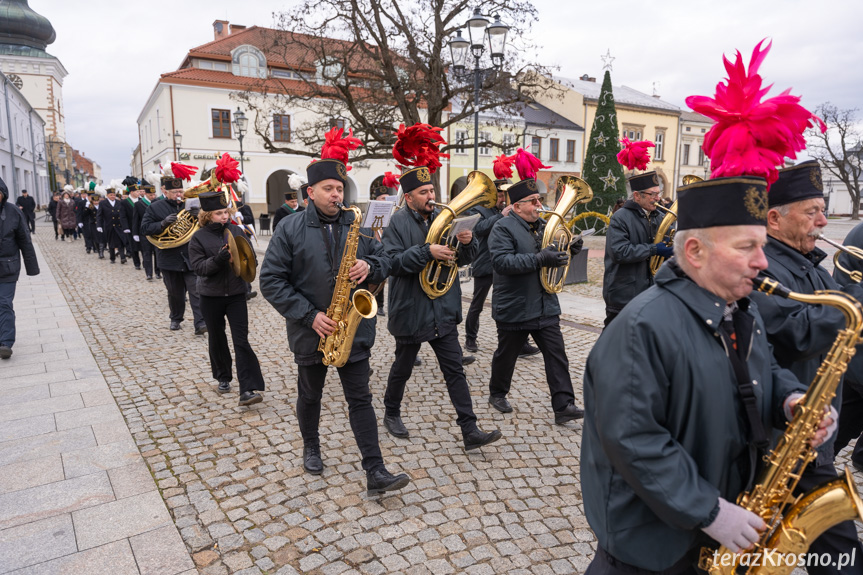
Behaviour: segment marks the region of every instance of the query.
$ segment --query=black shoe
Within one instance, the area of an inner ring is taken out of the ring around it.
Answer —
[[[170,330],[174,330],[174,331],[182,329],[181,328],[181,322],[177,321],[171,321],[170,326]]]
[[[526,341],[519,354],[519,357],[527,357],[535,355],[540,353],[540,349],[532,345]]]
[[[409,477],[405,474],[393,475],[382,467],[367,473],[367,495],[377,495],[388,491],[392,491],[400,489],[408,485],[410,481]]]
[[[422,362],[420,358],[418,357],[416,357],[413,364],[415,368],[422,365]]]
[[[133,268],[136,270],[140,270],[143,268],[139,265],[137,265]]]
[[[110,262],[112,264],[116,264],[116,260],[115,259],[111,259]]]
[[[555,424],[561,425],[571,421],[583,418],[584,414],[584,411],[573,404],[570,404],[562,410],[555,412]]]
[[[513,409],[508,401],[505,397],[490,397],[488,402],[491,406],[497,410],[502,413],[509,413],[513,411]]]
[[[262,396],[258,393],[254,392],[247,392],[242,392],[239,398],[239,406],[246,406],[256,404],[262,402],[263,400]]]
[[[258,295],[256,291],[252,291],[248,293],[247,293],[245,297],[246,297],[246,301],[248,301]]]
[[[121,258],[120,262],[123,266],[124,265],[127,263],[127,259],[123,258]]]
[[[99,254],[99,259],[104,259],[104,255],[103,252],[100,251]]]
[[[158,272],[157,272],[155,277],[160,280],[162,279],[162,275]]]
[[[86,248],[86,253],[89,254],[91,253],[91,249],[90,248]]]
[[[152,275],[148,275],[147,277],[146,275],[146,279],[147,281],[151,281],[153,280],[153,276]]]
[[[390,434],[398,438],[409,438],[409,432],[404,425],[400,417],[401,416],[384,416],[384,425]]]
[[[222,381],[224,382],[219,382],[217,389],[217,392],[221,394],[228,393],[231,391],[231,386],[230,382],[226,381]]]
[[[5,360],[10,358],[12,354],[12,350],[11,347],[7,346],[3,345],[5,346],[0,346],[0,359],[1,359]]]
[[[323,471],[323,463],[319,446],[305,446],[303,452],[303,465],[305,470],[309,473],[315,475],[320,475]]]
[[[475,359],[475,357],[471,355],[468,355],[464,356],[463,354],[462,359],[462,365],[465,366],[474,363]]]
[[[206,335],[208,332],[207,328],[204,324],[204,326],[199,326],[195,328],[194,334],[197,335]]]
[[[62,238],[61,236],[61,241],[65,241],[65,236],[63,236]]]
[[[859,472],[863,472],[863,463],[859,462],[856,461],[852,459],[851,462],[852,466]],[[0,357],[4,357],[2,355],[2,348],[0,348]]]
[[[473,352],[477,352],[479,349],[475,339],[469,338],[467,338],[465,342],[465,349],[468,351]]]
[[[487,433],[476,427],[474,430],[466,434],[463,434],[464,446],[466,451],[477,449],[483,446],[494,442],[500,439],[503,436],[499,430],[495,430]]]
[[[377,315],[377,316],[381,317],[385,317],[386,316],[386,312],[382,308],[378,308]]]

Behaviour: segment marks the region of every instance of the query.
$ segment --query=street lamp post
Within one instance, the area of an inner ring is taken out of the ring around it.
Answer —
[[[480,9],[476,7],[472,17],[468,20],[467,25],[469,41],[461,36],[461,30],[457,30],[456,37],[449,41],[454,72],[457,78],[467,79],[472,72],[474,84],[474,170],[478,170],[479,112],[479,102],[482,80],[486,74],[493,74],[498,72],[502,66],[507,34],[510,28],[502,23],[498,15],[494,16],[494,22],[490,24],[488,19],[481,14]],[[484,53],[487,40],[492,64],[491,68],[482,68],[480,64],[481,58]],[[468,48],[475,61],[472,70],[467,70]]]
[[[179,163],[180,157],[180,151],[182,140],[182,136],[177,129],[173,135],[173,139],[176,157],[176,159]]]
[[[240,156],[241,170],[244,174],[243,140],[246,132],[248,119],[239,107],[234,113],[234,128],[236,132],[240,150]]]

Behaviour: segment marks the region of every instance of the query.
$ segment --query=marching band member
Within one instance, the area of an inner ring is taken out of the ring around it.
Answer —
[[[123,184],[128,192],[128,196],[121,201],[128,222],[130,226],[130,231],[134,227],[135,211],[135,206],[139,200],[140,191],[141,189],[140,182],[134,176],[128,176],[123,180]],[[127,253],[133,260],[134,269],[141,270],[141,261],[139,256],[140,248],[140,236],[131,231],[125,237],[127,248]]]
[[[460,245],[457,253],[445,245],[429,244],[426,239],[429,227],[439,213],[434,207],[435,190],[432,182],[432,174],[440,165],[438,147],[443,141],[438,128],[419,123],[409,128],[400,125],[394,156],[400,164],[414,166],[402,174],[399,179],[407,206],[393,215],[383,235],[384,248],[393,263],[389,280],[388,330],[396,339],[395,358],[389,374],[384,400],[385,410],[384,425],[394,437],[406,438],[410,435],[401,418],[401,405],[406,385],[412,373],[415,359],[422,343],[427,341],[436,355],[445,379],[450,399],[457,413],[457,423],[461,429],[465,450],[473,450],[500,439],[500,431],[483,432],[477,425],[468,385],[462,365],[462,352],[459,344],[457,326],[461,321],[461,291],[458,281],[441,297],[430,299],[421,288],[420,274],[430,260],[447,261],[456,260],[459,265],[469,264],[475,254],[476,243],[470,231],[462,231],[456,237]],[[402,150],[423,147],[426,155],[406,157]]]
[[[107,189],[106,198],[100,202],[97,214],[97,232],[103,234],[103,242],[109,251],[110,263],[115,264],[117,253],[119,250],[121,264],[126,264],[125,241],[125,234],[130,232],[130,224],[126,218],[125,211],[116,196],[116,190],[112,187]]]
[[[341,210],[347,178],[348,152],[362,143],[351,135],[343,138],[341,129],[333,128],[326,136],[321,160],[313,161],[307,168],[309,204],[305,211],[285,219],[273,233],[260,272],[260,288],[263,295],[286,320],[288,340],[298,371],[297,417],[304,443],[303,466],[308,473],[319,476],[324,470],[319,431],[321,400],[328,368],[318,347],[321,338],[333,334],[338,325],[325,314],[332,300],[353,217],[352,212]],[[368,494],[376,494],[403,488],[410,482],[406,474],[393,475],[385,467],[378,440],[378,431],[369,384],[369,357],[375,338],[375,317],[361,321],[356,332],[347,364],[337,369],[348,408],[351,428],[362,457],[362,467],[366,471]],[[390,265],[379,242],[373,239],[368,229],[358,237],[355,262],[349,271],[349,279],[355,281],[358,287],[365,287],[367,281],[380,282],[386,277]]]
[[[155,263],[155,246],[142,235],[141,228],[143,218],[148,208],[156,199],[156,191],[153,185],[145,182],[142,186],[142,195],[139,199],[139,201],[135,203],[132,228],[132,239],[139,243],[141,249],[142,261],[147,281],[152,281],[155,267],[155,275],[157,279],[162,279],[161,273],[159,267]]]
[[[284,194],[285,201],[275,212],[272,223],[272,228],[274,231],[280,220],[289,215],[303,211],[305,208],[299,205],[298,196],[300,187],[304,185],[298,174],[291,174],[288,178],[288,184],[291,189]]]
[[[539,217],[541,202],[535,178],[536,170],[542,166],[540,160],[519,147],[514,160],[522,180],[508,188],[511,205],[511,214],[496,221],[488,240],[494,274],[494,286],[492,298],[492,316],[497,325],[498,346],[493,356],[489,386],[489,404],[504,414],[513,410],[506,397],[510,390],[513,373],[518,356],[531,334],[542,352],[555,420],[558,425],[583,417],[584,412],[576,406],[564,341],[560,329],[559,317],[561,312],[557,294],[548,294],[540,280],[540,272],[543,267],[560,267],[568,264],[570,255],[579,253],[583,243],[580,238],[566,251],[559,251],[553,245],[540,250],[546,222]]]
[[[95,182],[91,182],[89,187],[90,193],[82,192],[81,196],[77,202],[76,211],[77,224],[85,240],[86,253],[97,252],[101,254],[102,250],[97,229],[97,207],[102,198],[95,191]]]
[[[202,315],[207,327],[210,362],[214,379],[219,382],[217,390],[220,394],[231,392],[232,371],[230,350],[225,330],[227,318],[236,355],[237,377],[240,387],[239,406],[246,406],[262,402],[261,392],[265,389],[264,381],[258,359],[248,340],[248,310],[246,300],[246,281],[234,274],[231,265],[231,256],[225,239],[227,232],[236,236],[246,237],[243,230],[229,222],[234,209],[229,207],[228,197],[224,192],[214,191],[200,194],[201,209],[199,213],[200,228],[193,236],[189,244],[189,261],[197,277],[197,287]]]

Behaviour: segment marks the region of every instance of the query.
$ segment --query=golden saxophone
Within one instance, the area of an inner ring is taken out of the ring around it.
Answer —
[[[863,328],[863,305],[850,295],[834,290],[818,291],[811,295],[792,292],[774,280],[760,276],[753,282],[759,291],[811,304],[829,305],[838,309],[845,315],[846,327],[839,332],[827,356],[820,366],[807,392],[795,408],[795,414],[775,448],[765,459],[766,467],[760,474],[754,488],[738,496],[738,505],[762,517],[767,526],[751,554],[760,553],[757,566],[736,565],[740,557],[724,546],[715,551],[708,548],[702,549],[699,567],[712,575],[788,575],[797,565],[799,558],[824,531],[843,521],[863,518],[863,507],[853,479],[846,468],[844,477],[829,481],[794,499],[792,495],[804,467],[817,456],[810,444],[845,372],[859,342]]]
[[[340,204],[341,210],[353,212],[354,216],[346,241],[331,303],[326,313],[327,317],[336,322],[338,326],[331,335],[321,338],[317,350],[323,352],[323,365],[344,366],[348,361],[356,331],[362,319],[374,317],[377,312],[377,303],[372,293],[364,289],[357,289],[351,297],[351,290],[356,287],[356,282],[349,279],[349,271],[356,261],[356,254],[358,247],[362,214],[359,208],[352,206],[347,208]]]

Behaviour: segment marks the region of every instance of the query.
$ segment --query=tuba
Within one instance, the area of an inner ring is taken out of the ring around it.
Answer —
[[[666,208],[658,201],[656,204],[656,208],[665,214],[660,224],[654,237],[654,244],[662,242],[669,246],[673,246],[673,237],[676,231],[673,227],[677,218],[677,201],[674,202],[670,208]],[[656,274],[666,258],[654,255],[650,259],[650,271],[652,276]],[[683,177],[683,185],[685,186],[704,180],[696,175],[687,175]]]
[[[751,566],[737,564],[741,557],[723,546],[716,550],[702,548],[699,567],[712,575],[786,575],[794,569],[813,541],[829,528],[843,521],[863,519],[863,507],[853,479],[846,468],[844,477],[828,481],[798,498],[792,496],[803,468],[817,456],[810,443],[826,410],[830,405],[842,377],[855,353],[855,346],[860,342],[863,329],[863,305],[846,293],[832,290],[818,291],[811,295],[792,292],[774,280],[760,276],[752,282],[759,291],[810,304],[828,305],[843,311],[846,327],[840,331],[807,391],[795,408],[795,415],[774,449],[765,459],[766,467],[760,474],[753,488],[738,497],[738,505],[762,517],[767,527],[749,557],[760,552],[761,561]]]
[[[497,204],[497,190],[491,179],[481,171],[473,171],[467,176],[468,182],[467,186],[449,205],[441,204],[435,204],[444,210],[435,218],[430,227],[425,241],[430,244],[446,244],[457,253],[458,243],[455,237],[449,237],[452,221],[461,214],[477,206],[492,208]],[[420,275],[421,287],[431,300],[446,295],[458,276],[458,267],[455,259],[451,262],[443,262],[433,259],[427,263]]]
[[[547,221],[542,240],[541,250],[553,245],[558,251],[567,251],[573,240],[573,233],[566,225],[564,219],[566,215],[575,205],[589,202],[593,197],[593,192],[587,182],[580,178],[573,176],[565,176],[560,178],[558,186],[563,186],[563,191],[553,210],[543,210],[548,214]],[[553,269],[544,267],[540,269],[540,282],[548,294],[558,294],[563,288],[570,264]]]
[[[199,228],[198,218],[186,209],[182,209],[177,215],[177,220],[160,233],[152,236],[147,236],[148,241],[159,249],[167,249],[179,247],[189,242],[194,234]],[[196,198],[202,193],[219,190],[221,184],[213,171],[210,179],[184,191],[183,197],[187,199]],[[229,193],[225,189],[226,196]],[[230,195],[228,199],[230,205]]]
[[[818,239],[824,241],[839,250],[833,255],[834,267],[838,269],[850,277],[851,281],[855,283],[860,283],[863,278],[863,272],[856,270],[852,270],[840,264],[839,257],[843,252],[858,259],[863,259],[863,249],[852,245],[847,246],[831,240],[822,234],[818,234]]]

